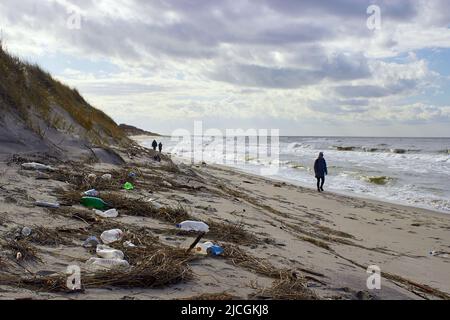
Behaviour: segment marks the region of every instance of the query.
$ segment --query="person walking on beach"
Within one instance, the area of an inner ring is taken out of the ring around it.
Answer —
[[[325,161],[323,152],[320,152],[318,157],[315,161],[314,166],[315,176],[317,180],[317,188],[319,192],[320,192],[324,191],[323,186],[325,182],[325,175],[327,175],[328,174],[326,161]]]
[[[158,148],[159,146],[159,153],[163,152],[162,151],[163,146],[162,142],[160,142]]]
[[[155,139],[152,144],[153,149],[155,152],[158,145],[157,141]]]

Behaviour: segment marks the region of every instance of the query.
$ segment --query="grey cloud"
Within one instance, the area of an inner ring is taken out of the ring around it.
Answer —
[[[359,97],[366,98],[379,98],[402,93],[416,88],[419,84],[417,80],[402,79],[397,82],[389,85],[390,86],[365,85],[349,86],[340,86],[335,88],[335,91],[341,96],[347,98]]]
[[[256,65],[234,64],[223,64],[218,67],[210,75],[212,79],[238,85],[254,87],[277,88],[288,89],[297,88],[302,86],[315,84],[323,80],[327,79],[339,81],[342,80],[351,80],[365,78],[370,76],[370,72],[366,61],[361,57],[352,58],[344,55],[339,55],[326,62],[317,69],[285,68],[268,67]]]

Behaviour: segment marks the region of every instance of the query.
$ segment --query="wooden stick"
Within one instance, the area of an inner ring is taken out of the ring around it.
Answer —
[[[198,237],[196,239],[187,250],[187,253],[189,253],[198,243],[201,239],[201,238],[207,233],[203,232],[201,233],[200,233]]]

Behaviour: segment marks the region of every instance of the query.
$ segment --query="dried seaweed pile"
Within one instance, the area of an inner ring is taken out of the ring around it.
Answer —
[[[18,240],[7,240],[5,247],[7,250],[12,251],[14,255],[13,259],[17,259],[22,261],[31,262],[41,262],[41,259],[39,258],[37,249],[28,242],[28,241],[24,239],[20,239]],[[20,256],[17,256],[18,253],[20,253]]]
[[[293,273],[282,273],[280,279],[276,280],[270,288],[265,288],[260,290],[251,297],[255,298],[262,299],[287,300],[316,300],[320,298],[311,290],[307,288],[305,279],[301,278],[297,274]]]

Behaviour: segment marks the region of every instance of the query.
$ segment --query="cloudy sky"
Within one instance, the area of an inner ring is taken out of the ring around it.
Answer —
[[[342,0],[330,1],[308,0],[6,0],[0,0],[0,25],[3,41],[9,51],[42,66],[58,78],[79,90],[91,104],[107,112],[118,122],[124,122],[162,133],[169,133],[178,128],[192,129],[194,120],[203,120],[204,127],[225,128],[279,128],[282,135],[427,136],[450,136],[450,2],[446,0],[398,0]],[[370,5],[377,5],[380,10],[380,20],[376,11],[367,10]]]

